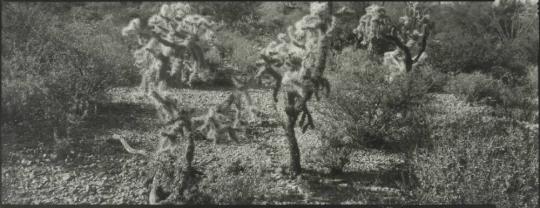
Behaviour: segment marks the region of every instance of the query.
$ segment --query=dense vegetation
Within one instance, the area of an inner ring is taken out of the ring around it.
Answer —
[[[299,180],[288,181],[315,193],[314,177],[327,178],[346,174],[358,166],[359,151],[374,150],[400,155],[403,162],[394,171],[402,198],[394,201],[359,192],[321,203],[379,203],[450,204],[495,204],[499,207],[538,207],[538,68],[539,32],[536,6],[508,1],[498,1],[497,6],[488,1],[445,4],[423,3],[435,24],[427,41],[426,58],[422,65],[413,65],[411,72],[398,73],[366,50],[353,32],[370,3],[364,2],[336,2],[332,9],[338,19],[335,34],[331,38],[325,75],[330,82],[331,92],[328,97],[321,96],[321,101],[310,101],[316,128],[304,134],[297,131],[303,167],[306,171]],[[106,116],[118,116],[111,104],[125,95],[110,93],[127,88],[134,88],[141,83],[141,74],[134,64],[135,39],[123,38],[120,31],[135,17],[145,21],[160,9],[161,4],[148,2],[99,3],[33,3],[9,2],[2,5],[2,197],[10,192],[15,179],[6,179],[5,165],[16,167],[21,163],[12,154],[30,149],[40,158],[43,146],[54,150],[46,151],[57,164],[73,160],[82,146],[97,144],[92,132],[110,125],[144,116],[147,107],[134,107],[122,102],[126,109],[135,109],[123,120],[111,120]],[[277,195],[284,192],[277,188],[287,167],[286,162],[265,160],[265,147],[279,155],[288,155],[287,147],[273,137],[282,137],[286,132],[277,131],[271,108],[271,89],[267,88],[255,95],[260,111],[267,113],[260,125],[245,131],[254,138],[266,138],[252,141],[265,145],[256,147],[226,144],[227,148],[212,149],[199,143],[196,151],[206,152],[203,157],[207,176],[181,197],[185,203],[274,203],[285,202],[302,203],[302,194]],[[254,77],[260,51],[310,11],[308,2],[285,3],[281,2],[195,2],[191,5],[202,15],[224,26],[216,31],[218,47],[223,55],[222,66]],[[397,22],[406,12],[404,2],[381,2],[390,21]],[[209,106],[218,103],[205,95],[181,95],[182,103],[202,102]],[[146,123],[145,132],[132,137],[153,138],[157,127]],[[154,161],[160,167],[168,167],[170,160],[164,156]],[[276,131],[269,139],[262,135],[260,128]],[[109,151],[121,151],[108,146],[122,146],[117,143],[105,142]],[[134,198],[127,203],[144,203],[147,199]],[[210,152],[218,152],[218,159],[208,159]],[[26,201],[1,199],[10,203],[31,203]],[[138,97],[130,95],[127,99],[138,103]],[[110,203],[126,203],[126,201],[106,201]],[[343,5],[348,8],[339,13]]]

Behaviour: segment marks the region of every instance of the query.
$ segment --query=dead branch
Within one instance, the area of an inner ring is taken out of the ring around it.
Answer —
[[[138,150],[131,147],[122,136],[116,134],[111,137],[114,139],[119,140],[122,144],[122,145],[126,151],[132,154],[139,154],[145,156],[149,156],[149,154],[144,150]]]

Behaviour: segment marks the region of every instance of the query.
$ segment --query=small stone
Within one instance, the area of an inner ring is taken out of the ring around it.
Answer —
[[[62,176],[62,180],[66,181],[70,181],[68,180],[72,179],[72,176],[68,173],[63,175]]]

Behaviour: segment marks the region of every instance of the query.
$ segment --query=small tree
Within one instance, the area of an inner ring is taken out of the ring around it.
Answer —
[[[376,5],[372,5],[366,8],[366,14],[361,17],[358,26],[354,31],[362,41],[361,44],[367,47],[368,52],[372,54],[384,44],[385,40],[391,42],[395,47],[396,50],[384,53],[384,62],[389,65],[397,67],[400,71],[404,71],[408,72],[412,70],[414,64],[426,58],[425,52],[427,41],[433,29],[434,25],[427,13],[427,9],[417,2],[412,3],[408,2],[405,11],[405,15],[399,18],[397,23],[392,21],[383,7]]]

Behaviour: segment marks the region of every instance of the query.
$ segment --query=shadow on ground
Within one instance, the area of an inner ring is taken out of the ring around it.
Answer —
[[[311,170],[305,170],[303,175],[304,179],[302,185],[306,190],[310,192],[311,200],[321,201],[320,202],[333,204],[336,203],[342,203],[346,200],[351,200],[357,202],[361,201],[368,204],[381,203],[387,204],[403,202],[403,195],[398,186],[403,183],[403,179],[398,172],[394,170],[374,171],[367,171],[345,172],[337,174],[326,174]]]

